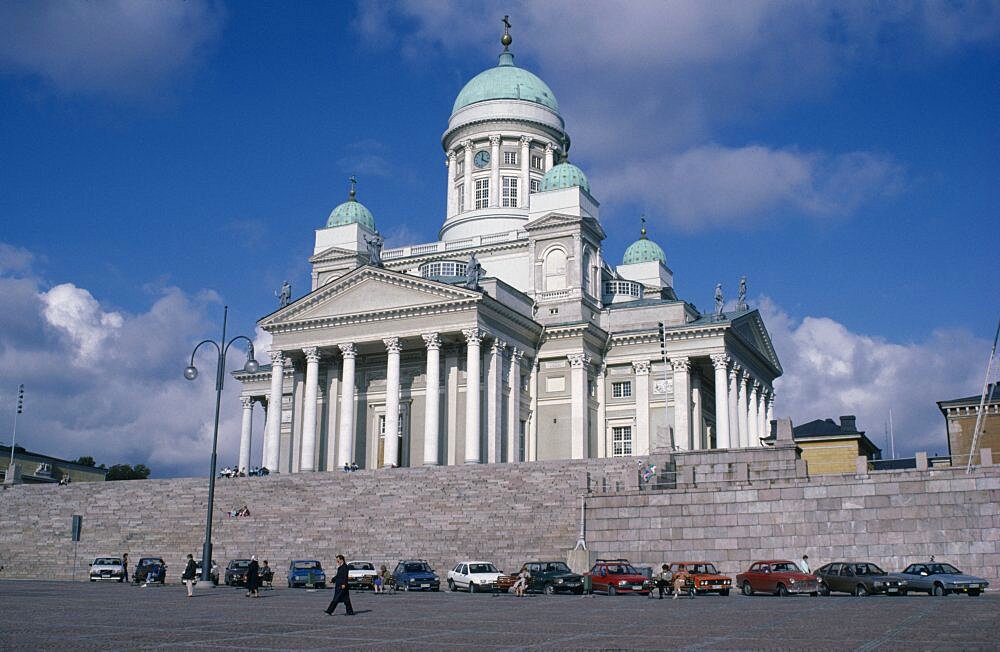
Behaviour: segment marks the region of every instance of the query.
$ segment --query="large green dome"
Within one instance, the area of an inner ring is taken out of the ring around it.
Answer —
[[[374,218],[368,208],[356,200],[356,192],[354,186],[355,181],[352,176],[352,187],[350,191],[348,200],[334,208],[329,217],[326,224],[327,228],[352,224],[361,224],[374,232],[376,230]]]
[[[559,109],[555,96],[545,82],[529,71],[514,66],[512,52],[505,51],[500,54],[498,66],[482,72],[467,83],[460,92],[454,104],[453,114],[466,106],[487,100],[508,99],[522,100],[537,103],[547,107],[558,113]]]
[[[541,182],[540,190],[545,191],[561,189],[573,187],[580,187],[590,194],[590,189],[589,182],[586,176],[581,169],[567,161],[554,166],[546,173]]]
[[[666,257],[662,248],[654,242],[647,238],[645,226],[642,226],[640,239],[631,244],[626,250],[623,257],[622,264],[632,264],[658,261],[666,267]]]

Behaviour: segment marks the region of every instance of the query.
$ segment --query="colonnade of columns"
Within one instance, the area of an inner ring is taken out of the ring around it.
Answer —
[[[447,203],[449,216],[474,209],[475,205],[473,171],[473,159],[476,146],[472,140],[467,140],[447,154],[446,164],[448,172]],[[518,140],[519,167],[515,170],[519,180],[519,192],[517,208],[529,208],[529,202],[531,174],[530,169],[531,143],[537,140],[523,134]],[[488,207],[500,207],[502,198],[501,171],[502,162],[501,149],[503,138],[497,134],[488,136],[491,156],[489,172],[490,184]],[[555,146],[551,143],[545,143],[543,169],[537,171],[543,175],[553,167],[555,158]],[[457,163],[461,156],[463,173],[462,182],[463,188],[461,206],[459,203],[457,190]]]

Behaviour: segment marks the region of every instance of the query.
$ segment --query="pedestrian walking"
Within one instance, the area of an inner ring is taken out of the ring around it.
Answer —
[[[250,564],[248,565],[246,581],[247,591],[246,597],[259,597],[258,588],[259,590],[259,565],[255,555],[252,554]]]
[[[193,559],[193,555],[189,553],[187,556],[187,561],[185,569],[182,575],[182,580],[187,588],[187,593],[188,597],[193,597],[193,587],[196,580],[197,571],[195,562]]]
[[[124,552],[122,556],[123,574],[123,583],[129,583],[128,566],[128,554]]]
[[[348,569],[344,555],[336,555],[336,561],[337,569],[334,581],[334,596],[329,605],[325,611],[326,614],[332,616],[337,605],[343,602],[348,616],[354,615],[354,611],[351,603],[348,579]]]
[[[801,567],[802,572],[807,574],[811,573],[810,567],[808,561],[808,555],[804,555],[799,563],[800,569]]]

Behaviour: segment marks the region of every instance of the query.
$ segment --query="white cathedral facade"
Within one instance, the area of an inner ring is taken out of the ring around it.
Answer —
[[[479,464],[575,458],[646,455],[654,450],[758,447],[773,415],[773,382],[782,370],[759,313],[741,304],[736,311],[702,314],[675,294],[664,251],[642,233],[616,265],[604,248],[598,203],[583,172],[567,160],[570,140],[553,93],[540,78],[514,64],[507,33],[498,64],[471,79],[459,94],[441,142],[447,157],[447,211],[437,241],[381,251],[374,216],[356,197],[355,188],[315,234],[310,292],[258,321],[272,337],[270,363],[252,374],[238,371],[244,415],[239,467],[249,467],[252,409],[259,402],[266,412],[262,463],[273,472],[333,471],[353,462],[362,467]]]

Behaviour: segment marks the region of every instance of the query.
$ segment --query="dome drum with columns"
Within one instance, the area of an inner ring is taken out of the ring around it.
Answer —
[[[353,177],[348,200],[336,208],[314,238],[311,291],[260,320],[259,326],[272,335],[271,362],[252,374],[237,371],[245,411],[239,466],[249,466],[251,440],[261,443],[262,463],[274,472],[334,471],[352,462],[366,468],[642,455],[655,451],[759,447],[773,416],[773,382],[782,372],[759,312],[742,305],[737,311],[705,315],[677,296],[663,249],[649,238],[645,226],[617,266],[607,256],[597,202],[584,171],[567,160],[569,140],[552,90],[532,73],[514,66],[507,33],[499,65],[477,76],[461,90],[442,142],[447,159],[447,207],[438,241],[382,250],[374,215],[360,202]],[[264,406],[265,420],[251,418],[256,405]],[[263,422],[263,437],[254,436],[253,425]]]

